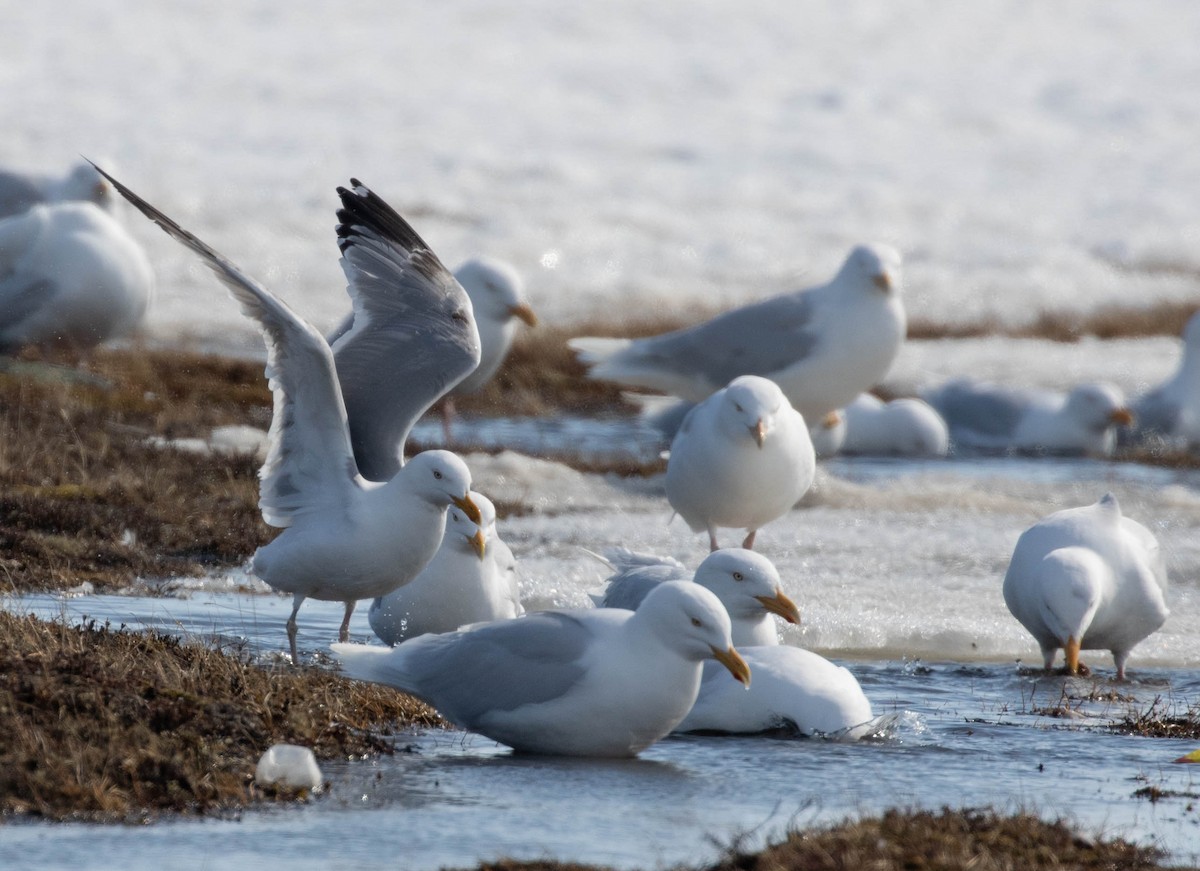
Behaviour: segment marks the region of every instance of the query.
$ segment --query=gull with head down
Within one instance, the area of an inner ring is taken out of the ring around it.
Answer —
[[[456,505],[476,523],[481,515],[470,497],[471,475],[460,457],[445,451],[424,451],[390,478],[377,482],[359,473],[331,348],[319,332],[270,292],[177,223],[106,174],[121,194],[177,241],[198,254],[262,331],[269,352],[266,373],[275,399],[267,458],[260,472],[260,507],[265,521],[285,531],[254,554],[253,571],[272,587],[294,594],[287,630],[293,661],[298,663],[295,616],[306,597],[345,603],[339,638],[345,641],[356,600],[380,596],[413,579],[435,554],[442,539],[448,505]],[[357,316],[354,331],[342,339],[361,366],[397,335],[422,332],[433,347],[433,358],[420,361],[426,389],[437,389],[462,377],[478,360],[478,340],[466,295],[408,223],[361,183],[352,179],[351,189],[339,188],[339,246]],[[394,381],[406,372],[380,369],[374,401],[381,406],[396,399]],[[404,393],[399,410],[380,411],[390,425],[411,413],[411,405],[424,402],[424,394]]]

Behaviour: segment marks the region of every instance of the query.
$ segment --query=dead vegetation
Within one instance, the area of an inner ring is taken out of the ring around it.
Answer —
[[[1180,703],[1158,696],[1149,705],[1139,708],[1129,707],[1123,717],[1112,726],[1114,730],[1121,733],[1146,737],[1200,740],[1200,703]]]
[[[1134,871],[1160,868],[1160,852],[1118,839],[1088,838],[1062,822],[1046,822],[1030,814],[999,815],[990,810],[945,810],[939,811],[886,811],[881,817],[791,833],[784,841],[753,853],[732,849],[722,861],[704,867],[703,871],[910,871],[915,868],[924,871],[1009,871],[1013,869],[1067,871]],[[520,862],[508,860],[480,865],[478,871],[603,871],[595,867],[546,861]]]
[[[91,625],[70,627],[0,611],[0,722],[4,722],[4,740],[0,742],[0,814],[52,818],[134,822],[162,812],[214,814],[271,797],[252,784],[257,757],[274,743],[287,742],[310,746],[321,759],[341,758],[392,751],[384,735],[395,725],[440,723],[433,710],[393,690],[347,680],[322,669],[269,669],[250,664],[243,658],[169,636]]]

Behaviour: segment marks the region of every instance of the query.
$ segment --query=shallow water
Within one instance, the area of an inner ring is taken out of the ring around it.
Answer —
[[[663,741],[628,763],[519,758],[486,739],[454,731],[416,732],[398,739],[407,752],[368,762],[325,763],[330,792],[303,809],[248,811],[235,821],[169,822],[143,827],[15,825],[0,828],[0,852],[17,851],[33,867],[103,868],[117,851],[132,853],[131,868],[158,868],[166,861],[203,864],[218,841],[222,864],[301,862],[316,868],[401,858],[406,868],[461,866],[499,856],[561,858],[643,868],[710,859],[721,844],[747,832],[753,845],[798,825],[898,807],[987,806],[1072,819],[1085,829],[1161,844],[1180,862],[1200,861],[1200,783],[1193,767],[1169,764],[1194,744],[1116,735],[1105,725],[1154,702],[1184,706],[1200,697],[1200,610],[1196,603],[1200,560],[1200,475],[1080,459],[982,458],[932,461],[837,459],[823,464],[814,496],[761,534],[760,549],[779,565],[786,589],[801,606],[805,622],[782,631],[784,641],[816,649],[852,668],[881,719],[879,737],[856,744],[770,738],[682,738]],[[1113,685],[1107,653],[1086,656],[1096,679],[1050,678],[1022,667],[1041,662],[1034,643],[1007,613],[998,590],[1013,543],[1023,529],[1049,510],[1090,501],[1109,488],[1117,493],[1126,512],[1152,527],[1163,544],[1172,578],[1169,622],[1133,652],[1129,684]],[[510,453],[467,455],[479,489],[525,510],[501,522],[501,532],[521,560],[522,594],[530,607],[585,606],[607,569],[583,551],[617,544],[697,562],[704,556],[704,540],[669,518],[658,478],[631,480],[577,473],[561,465]],[[129,595],[29,596],[6,604],[50,617],[163,629],[272,660],[281,655],[290,602],[238,571],[220,577],[149,583]],[[486,442],[490,433],[554,454],[586,424],[464,421],[458,434],[468,442]],[[341,605],[309,601],[299,614],[302,657],[320,657],[336,634]],[[596,452],[637,447],[637,425],[613,421],[591,428],[588,442]],[[354,640],[372,640],[363,607],[351,622]],[[1145,786],[1177,794],[1154,804],[1133,794]],[[1041,711],[1059,706],[1066,690],[1074,715],[1054,718]],[[1079,702],[1092,691],[1121,693],[1120,700]]]

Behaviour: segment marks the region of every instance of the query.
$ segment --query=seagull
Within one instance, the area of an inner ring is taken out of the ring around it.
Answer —
[[[1164,601],[1168,578],[1156,538],[1145,526],[1123,515],[1117,500],[1110,492],[1093,505],[1059,511],[1043,519],[1020,535],[1004,579],[1003,595],[1010,612],[1032,634],[1042,650],[1045,669],[1051,669],[1059,647],[1065,650],[1067,672],[1080,673],[1079,653],[1087,648],[1111,650],[1119,680],[1125,680],[1125,664],[1132,648],[1164,624],[1169,612]]]
[[[293,663],[298,664],[296,614],[306,597],[345,603],[338,640],[345,641],[356,600],[380,596],[413,579],[434,556],[443,537],[447,506],[455,505],[477,524],[482,518],[470,496],[471,476],[462,460],[448,451],[429,451],[417,455],[390,479],[375,482],[359,474],[331,349],[319,332],[278,298],[177,223],[105,173],[120,193],[169,235],[199,255],[262,330],[268,353],[266,372],[275,402],[267,458],[260,472],[260,506],[265,522],[284,531],[254,554],[252,571],[276,590],[293,593],[293,607],[286,626]],[[357,312],[370,313],[355,322],[360,343],[370,341],[369,323],[400,329],[395,321],[373,317],[377,312],[402,311],[438,335],[461,338],[446,356],[455,360],[477,344],[468,300],[436,257],[398,214],[358,180],[351,180],[351,189],[339,188],[339,247]],[[386,381],[391,369],[382,369],[379,380]]]
[[[0,170],[0,219],[23,213],[37,205],[78,201],[89,202],[106,211],[111,211],[115,201],[113,190],[89,162],[74,166],[64,177],[19,173],[12,171]]]
[[[536,315],[525,298],[520,276],[511,265],[496,259],[482,256],[468,259],[453,274],[470,299],[479,336],[480,356],[477,367],[445,393],[441,406],[444,432],[448,443],[454,410],[453,397],[478,391],[491,380],[508,354],[516,334],[518,319],[532,327],[538,324]],[[402,462],[402,455],[397,455],[393,444],[405,440],[415,419],[400,421],[390,427],[393,433],[380,439],[365,439],[355,447],[360,466],[374,470],[381,475],[394,473],[395,464]],[[337,341],[352,329],[356,316],[353,312],[328,337],[334,349],[344,394],[356,395],[359,378],[368,382],[364,390],[370,396],[377,388],[371,385],[374,373],[372,365],[352,365],[353,355],[343,351]],[[368,406],[362,407],[349,403],[352,433],[356,428],[356,420],[362,414],[370,423],[378,414]],[[408,342],[396,342],[392,349],[409,356]],[[377,451],[369,446],[380,442],[381,446]]]
[[[938,457],[945,456],[949,449],[949,433],[946,423],[934,408],[923,400],[916,398],[900,398],[884,403],[872,394],[863,393],[843,409],[842,416],[845,420],[845,434],[841,449],[842,453],[854,455],[885,455]]]
[[[738,376],[751,373],[777,382],[792,405],[809,421],[816,421],[842,407],[883,378],[897,355],[906,332],[906,318],[901,296],[901,257],[893,248],[880,244],[854,247],[833,279],[828,284],[789,293],[735,309],[697,326],[638,340],[580,337],[569,342],[593,378],[664,392],[696,404]]]
[[[1171,442],[1180,442],[1185,448],[1200,444],[1200,311],[1189,319],[1182,334],[1183,346],[1179,366],[1173,376],[1134,400],[1131,407],[1137,422],[1132,441],[1140,442],[1155,436]]]
[[[804,418],[790,404],[779,387],[765,377],[742,375],[691,410],[672,441],[666,473],[666,490],[669,503],[694,531],[707,530],[711,551],[719,548],[716,531],[721,526],[747,529],[742,548],[752,548],[758,528],[788,512],[810,488],[815,474],[815,453]]]
[[[755,733],[784,728],[803,734],[851,738],[860,737],[872,716],[871,705],[850,671],[806,650],[781,644],[772,613],[791,623],[800,623],[800,613],[794,602],[783,594],[777,569],[766,557],[749,550],[727,549],[710,554],[696,570],[694,581],[712,591],[730,614],[733,642],[756,676],[750,687],[737,687],[707,661],[704,665],[700,690],[693,708],[674,731],[683,732]],[[686,569],[675,560],[615,549],[605,552],[605,559],[616,571],[597,605],[636,610],[647,594],[662,583],[687,578]]]
[[[689,579],[713,592],[725,607],[731,619],[733,644],[738,647],[778,643],[777,631],[771,617],[772,613],[793,624],[800,623],[800,612],[794,602],[784,594],[778,571],[769,559],[750,550],[733,548],[715,551],[703,560],[692,575],[675,559],[655,557],[618,548],[606,552],[603,558],[616,572],[607,582],[605,592],[595,599],[598,606],[636,610],[649,593],[663,583]]]
[[[348,677],[389,685],[428,702],[453,724],[484,735],[523,753],[629,758],[665,736],[682,720],[695,700],[704,659],[715,658],[739,681],[748,685],[751,675],[731,641],[729,618],[717,597],[697,584],[682,581],[660,584],[635,612],[613,608],[536,612],[517,619],[481,624],[451,633],[419,636],[393,648],[335,643],[332,647]]]
[[[369,623],[376,636],[390,646],[422,634],[452,631],[469,624],[512,618],[524,613],[519,597],[515,557],[497,533],[495,508],[492,502],[480,493],[472,492],[469,496],[479,509],[482,520],[477,524],[456,508],[449,508],[443,541],[436,555],[414,580],[373,602],[368,613]]]
[[[1118,387],[1102,383],[1078,385],[1065,395],[1051,391],[1007,387],[964,379],[955,379],[935,389],[923,392],[923,398],[945,419],[954,446],[985,450],[1039,452],[1109,456],[1115,448],[1117,427],[1130,425],[1135,420]]]
[[[812,426],[809,431],[816,457],[822,459],[835,456],[842,451],[845,442],[847,426],[844,415],[838,411],[830,411]]]
[[[154,295],[154,275],[143,249],[109,213],[87,201],[34,206],[21,213],[0,220],[0,353],[12,354],[26,346],[65,347],[80,353],[108,340],[129,334],[141,321]]]

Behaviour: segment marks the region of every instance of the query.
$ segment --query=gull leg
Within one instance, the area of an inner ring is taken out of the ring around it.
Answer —
[[[749,530],[749,531],[743,542],[742,547],[748,550],[752,550],[756,535],[757,529]]]
[[[716,528],[712,525],[708,526],[708,531],[710,547],[710,552],[714,552],[719,549],[719,546],[716,535]]]
[[[452,443],[452,422],[456,414],[455,404],[452,397],[446,396],[441,403],[441,417],[445,444],[448,445]]]
[[[300,662],[298,656],[296,640],[297,630],[297,624],[296,619],[297,613],[302,603],[306,598],[303,594],[297,593],[293,599],[293,608],[290,616],[286,624],[286,628],[288,637],[293,665],[299,666]]]
[[[345,603],[345,609],[344,618],[340,626],[338,640],[343,643],[349,640],[349,625],[351,617],[357,603],[355,599]]]

